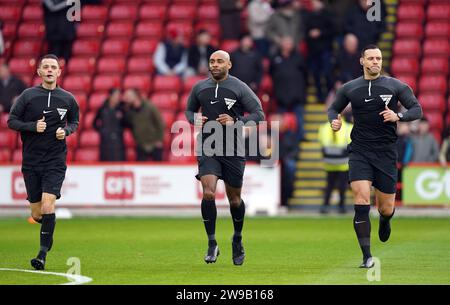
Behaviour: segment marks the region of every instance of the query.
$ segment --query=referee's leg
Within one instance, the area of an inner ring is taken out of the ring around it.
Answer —
[[[208,249],[204,259],[206,263],[212,263],[216,262],[219,251],[215,235],[216,226],[217,212],[215,201],[215,197],[216,189],[218,178],[216,175],[208,174],[200,177],[201,182],[203,190],[203,195],[201,205],[201,211],[204,224],[208,239]]]
[[[389,239],[391,231],[390,221],[393,216],[395,212],[395,193],[385,193],[375,188],[375,194],[378,205],[378,210],[380,215],[379,220],[379,237],[380,241],[385,242]]]
[[[39,202],[30,203],[31,212],[31,216],[35,222],[40,223],[41,223],[42,217],[42,203],[41,201],[37,201]]]
[[[245,204],[241,197],[241,187],[233,187],[226,183],[225,182],[226,192],[230,206],[230,210],[233,222],[234,230],[232,241],[232,257],[234,265],[242,265],[244,261],[245,255],[244,249],[242,243],[242,231],[244,222],[245,212]]]

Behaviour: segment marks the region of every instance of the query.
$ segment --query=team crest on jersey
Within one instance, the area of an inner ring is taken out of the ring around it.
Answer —
[[[388,105],[393,95],[380,95],[380,97],[383,101],[386,104],[384,105]]]
[[[59,108],[57,108],[57,110],[60,116],[60,118],[62,121],[65,115],[66,115],[67,109]]]
[[[225,102],[225,103],[227,106],[227,107],[229,111],[232,107],[236,102],[237,101],[232,99],[226,98],[224,98]]]

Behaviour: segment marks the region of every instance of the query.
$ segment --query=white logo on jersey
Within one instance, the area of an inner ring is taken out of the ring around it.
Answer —
[[[226,98],[224,98],[225,102],[227,106],[227,107],[229,111],[232,107],[236,102],[237,101],[232,99]]]
[[[381,100],[382,99],[386,106],[388,105],[393,95],[380,95]]]
[[[61,121],[63,119],[67,111],[67,109],[57,108],[58,113],[59,113]]]

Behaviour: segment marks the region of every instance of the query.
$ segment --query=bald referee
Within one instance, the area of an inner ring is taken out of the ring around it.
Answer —
[[[229,54],[221,49],[211,54],[209,61],[210,78],[198,82],[193,88],[188,100],[186,116],[190,123],[202,125],[201,139],[200,143],[206,143],[209,137],[217,137],[216,130],[223,130],[223,135],[221,143],[216,143],[213,153],[205,151],[202,146],[201,155],[197,157],[199,173],[196,177],[202,182],[203,196],[201,204],[201,211],[205,228],[208,238],[208,249],[204,259],[206,263],[215,263],[220,252],[215,237],[215,229],[217,212],[215,201],[215,195],[218,178],[224,181],[234,228],[234,234],[232,238],[232,260],[235,265],[243,265],[245,254],[242,242],[242,233],[245,211],[245,204],[241,197],[241,193],[245,164],[245,157],[237,152],[243,150],[244,143],[239,141],[236,136],[231,141],[227,135],[227,131],[238,125],[237,132],[242,132],[242,125],[251,121],[257,123],[264,120],[264,114],[259,99],[247,85],[237,78],[228,74],[232,65]],[[195,114],[200,108],[202,113],[199,122],[195,122]],[[245,112],[249,113],[244,116]],[[206,128],[210,126],[214,128]]]

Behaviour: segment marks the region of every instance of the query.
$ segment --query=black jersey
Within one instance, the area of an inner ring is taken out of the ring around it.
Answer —
[[[250,121],[257,123],[264,120],[264,113],[262,109],[261,103],[255,94],[244,82],[233,76],[229,75],[225,80],[218,82],[211,78],[200,81],[194,86],[188,100],[187,109],[185,113],[188,120],[191,124],[194,124],[194,115],[201,107],[202,116],[206,116],[209,121],[215,121],[220,114],[227,114],[236,120],[245,124]],[[235,146],[234,152],[237,153],[237,146],[245,144],[236,141],[233,143]],[[212,133],[207,133],[202,129],[203,141]],[[226,146],[232,143],[223,142],[224,150],[226,150]],[[227,127],[224,126],[223,130],[225,135]],[[247,111],[248,115],[243,116]]]
[[[23,144],[23,167],[45,166],[51,164],[65,164],[66,160],[66,141],[56,139],[56,130],[60,127],[64,129],[67,136],[76,131],[79,119],[79,107],[73,95],[59,87],[52,90],[44,89],[41,84],[27,89],[20,95],[12,107],[8,121],[9,128],[20,131]],[[47,125],[45,131],[41,133],[37,133],[36,128],[37,121],[44,117]]]
[[[337,118],[338,113],[341,113],[348,104],[351,103],[353,118],[354,116],[354,126],[351,133],[352,144],[352,148],[356,148],[372,150],[378,150],[395,149],[397,137],[396,130],[397,122],[383,122],[383,116],[379,113],[385,110],[385,106],[397,113],[398,111],[398,101],[409,111],[404,112],[401,121],[411,121],[421,118],[422,114],[422,109],[412,90],[409,86],[397,79],[391,77],[381,76],[373,80],[366,80],[362,76],[345,84],[337,91],[335,100],[328,110],[328,117],[330,122]]]

